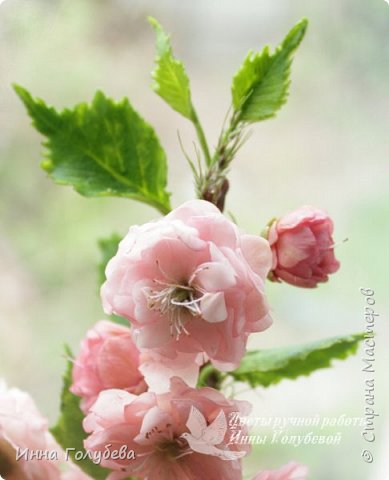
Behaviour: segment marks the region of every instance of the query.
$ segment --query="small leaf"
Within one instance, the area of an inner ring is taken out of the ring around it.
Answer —
[[[106,279],[105,272],[106,266],[109,261],[116,253],[118,249],[119,242],[122,240],[121,236],[115,233],[109,237],[102,239],[98,240],[98,244],[101,254],[101,260],[98,266],[98,276],[99,284],[98,282],[99,289]],[[113,314],[109,316],[111,320],[117,323],[129,327],[129,320],[117,315]]]
[[[104,480],[109,473],[109,471],[92,462],[92,460],[84,455],[81,460],[74,460],[74,455],[78,452],[85,452],[83,441],[87,436],[82,426],[84,416],[79,406],[80,402],[80,398],[71,393],[69,389],[72,383],[72,361],[68,360],[67,369],[63,378],[63,388],[61,396],[61,413],[57,423],[50,431],[64,450],[69,449],[70,455],[78,466],[86,473],[90,475],[95,480]],[[72,353],[68,347],[65,347],[66,356],[72,358]]]
[[[239,111],[239,121],[254,122],[273,117],[286,101],[290,82],[290,71],[292,60],[292,56],[304,37],[308,23],[307,19],[303,19],[295,25],[278,48],[271,54],[267,45],[260,53],[249,52],[240,69],[233,78],[232,91],[233,104],[235,111]]]
[[[75,106],[72,110],[68,109],[58,112],[53,108],[48,106],[41,100],[32,98],[28,91],[19,86],[14,86],[15,90],[25,105],[36,129],[46,137],[47,158],[40,164],[56,183],[71,185],[83,196],[116,196],[133,198],[151,205],[166,214],[170,209],[169,194],[165,191],[167,175],[166,156],[153,129],[132,107],[127,98],[118,103],[106,97],[102,92],[97,92],[91,105],[83,103]]]
[[[174,57],[170,42],[170,38],[165,32],[160,24],[153,18],[149,18],[150,23],[156,31],[156,46],[157,50],[156,63],[156,67],[152,74],[154,81],[152,86],[155,92],[160,96],[175,110],[188,119],[193,119],[194,112],[191,100],[190,83],[183,64]]]
[[[101,254],[101,260],[98,266],[99,286],[103,284],[106,280],[105,271],[107,264],[112,257],[117,253],[118,247],[122,237],[116,233],[114,233],[109,237],[98,240],[98,244]]]
[[[290,379],[294,379],[302,375],[308,375],[318,369],[330,367],[333,359],[344,359],[356,352],[360,341],[364,339],[364,333],[352,335],[327,339],[299,346],[289,347],[248,352],[242,361],[238,369],[230,373],[236,380],[248,382],[253,387],[260,385],[266,387],[270,385],[275,384],[286,378]]]

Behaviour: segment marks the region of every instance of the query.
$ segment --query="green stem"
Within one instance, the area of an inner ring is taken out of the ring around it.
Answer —
[[[191,120],[195,127],[196,131],[200,144],[202,150],[205,158],[206,164],[209,168],[212,162],[209,149],[205,135],[202,127],[196,112],[194,108],[193,108]]]

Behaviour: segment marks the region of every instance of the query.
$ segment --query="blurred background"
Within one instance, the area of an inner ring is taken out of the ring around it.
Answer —
[[[250,340],[252,347],[262,348],[297,343],[364,330],[362,286],[374,289],[378,313],[376,361],[376,441],[371,446],[374,462],[366,465],[360,455],[367,446],[361,435],[361,427],[333,428],[326,433],[342,433],[341,445],[258,445],[247,463],[247,479],[261,467],[275,467],[294,459],[309,465],[312,480],[386,480],[389,476],[389,395],[386,366],[389,360],[387,279],[384,275],[389,257],[389,191],[388,187],[389,123],[389,5],[383,0],[344,0],[340,2],[313,2],[309,0],[199,0],[195,2],[172,0],[6,0],[0,7],[0,374],[10,385],[29,391],[52,423],[58,414],[61,376],[64,369],[63,346],[67,342],[75,351],[86,330],[104,316],[99,302],[96,268],[99,258],[96,240],[110,235],[114,231],[124,235],[130,225],[144,222],[159,216],[152,208],[124,199],[85,199],[68,187],[55,186],[38,167],[42,152],[41,141],[10,85],[15,81],[59,108],[90,100],[98,88],[117,99],[127,95],[137,110],[154,126],[170,159],[169,185],[174,206],[194,196],[191,174],[177,142],[177,129],[189,151],[196,136],[190,124],[168,108],[149,88],[154,55],[154,35],[146,20],[147,15],[155,16],[171,34],[176,55],[184,61],[191,80],[193,98],[211,145],[215,144],[230,101],[230,80],[249,49],[260,49],[266,42],[276,46],[295,22],[305,15],[310,19],[310,30],[295,58],[289,102],[275,119],[255,125],[252,137],[233,164],[227,209],[235,215],[241,228],[257,234],[271,217],[284,214],[305,203],[325,208],[335,220],[336,253],[343,266],[330,282],[312,291],[274,284],[267,287],[274,318],[274,327]],[[238,385],[239,396],[254,402],[254,416],[362,416],[364,411],[364,380],[361,350],[355,357],[296,381],[285,381],[269,389],[252,392]],[[298,434],[316,429],[293,428],[285,433]]]

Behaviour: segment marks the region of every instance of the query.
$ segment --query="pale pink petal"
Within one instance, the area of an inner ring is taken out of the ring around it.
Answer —
[[[194,217],[198,216],[203,217],[207,215],[220,215],[220,211],[216,206],[209,202],[202,200],[190,200],[185,203],[168,214],[166,217],[167,220],[173,220],[178,219],[186,222],[188,218]]]
[[[213,263],[205,263],[200,266],[196,271],[195,276],[196,281],[206,290],[212,292],[218,291],[229,288],[236,285],[236,281],[233,269],[228,265],[221,263],[211,262]]]
[[[135,395],[131,394],[126,391],[118,389],[108,389],[110,390],[105,390],[100,393],[96,401],[90,409],[88,414],[83,423],[84,430],[88,432],[90,431],[104,429],[113,422],[116,423],[120,423],[124,421],[124,407],[132,402],[136,397]]]
[[[268,241],[258,236],[245,234],[241,236],[241,246],[243,254],[245,258],[255,273],[259,274],[262,278],[266,277],[270,270],[272,265],[272,253]]]
[[[207,322],[214,323],[222,322],[226,320],[227,316],[227,311],[223,292],[219,292],[217,293],[208,293],[204,295],[201,299],[200,306],[202,316]]]
[[[134,439],[135,442],[141,445],[152,445],[158,442],[162,442],[164,438],[171,439],[170,431],[172,423],[172,419],[170,415],[157,406],[150,409],[143,418],[142,426],[138,435]]]
[[[140,349],[145,348],[153,348],[170,341],[172,337],[169,325],[161,321],[151,325],[146,325],[139,329],[135,329],[133,334],[136,344]]]
[[[177,376],[184,380],[190,387],[196,387],[200,365],[205,361],[200,359],[198,354],[178,353],[174,359],[168,358],[156,353],[150,352],[146,352],[141,355],[141,359],[140,370],[144,377],[147,384],[152,391],[156,393],[164,393],[168,391],[170,387],[170,381],[172,377]]]

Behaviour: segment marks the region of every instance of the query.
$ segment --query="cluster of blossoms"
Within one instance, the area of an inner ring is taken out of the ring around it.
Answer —
[[[247,416],[251,406],[246,402],[228,399],[222,392],[210,387],[196,388],[201,367],[209,363],[223,371],[235,370],[245,353],[250,333],[263,331],[272,324],[264,291],[265,278],[310,288],[327,279],[340,266],[333,255],[332,222],[323,212],[305,207],[270,225],[266,238],[244,234],[213,205],[198,199],[184,204],[159,221],[132,227],[106,268],[106,281],[101,290],[103,306],[107,314],[114,313],[128,319],[132,326],[127,327],[108,321],[100,321],[88,332],[74,361],[71,391],[82,399],[80,405],[85,415],[83,426],[88,435],[84,443],[85,449],[93,454],[112,452],[112,455],[100,455],[101,465],[111,470],[107,480],[134,478],[148,480],[242,480],[242,459],[250,450],[249,445],[230,442],[231,435],[237,432],[228,420],[233,415]],[[61,474],[60,465],[63,455],[29,397],[15,389],[0,394],[0,473],[9,478],[36,480],[85,480],[89,478],[72,465],[68,472]],[[305,480],[308,469],[293,462],[276,471],[261,471],[252,480]],[[15,463],[14,451],[20,448],[50,449],[60,452],[58,461]],[[134,458],[113,455],[122,448],[135,452]],[[243,425],[242,434],[248,434]]]
[[[104,312],[120,322],[101,320],[87,332],[77,356],[70,359],[59,422],[52,431],[65,452],[57,444],[29,396],[17,390],[0,389],[0,479],[17,480],[93,480],[76,467],[78,461],[89,475],[110,480],[243,480],[242,462],[251,449],[243,438],[248,438],[247,424],[236,424],[236,418],[247,417],[251,410],[250,403],[229,398],[223,392],[225,378],[243,379],[252,385],[260,384],[261,353],[245,356],[249,336],[270,328],[272,319],[265,293],[265,281],[284,282],[301,288],[312,288],[326,281],[340,266],[334,255],[333,223],[326,213],[313,207],[303,207],[279,219],[271,220],[262,236],[246,234],[222,213],[229,188],[228,172],[232,161],[247,138],[247,128],[255,123],[274,116],[287,99],[292,58],[307,30],[307,18],[298,22],[274,51],[250,52],[233,79],[231,109],[226,117],[214,152],[210,151],[206,137],[191,98],[190,82],[182,62],[174,56],[169,36],[155,19],[148,18],[157,35],[157,54],[153,74],[153,90],[175,110],[193,123],[199,142],[195,162],[181,148],[193,171],[198,199],[185,203],[157,221],[131,227],[107,265],[101,295]],[[166,156],[153,129],[133,108],[127,98],[117,103],[98,91],[91,105],[83,104],[59,113],[18,85],[14,89],[26,107],[36,129],[46,137],[47,159],[41,164],[56,183],[71,185],[84,196],[127,196],[144,202],[164,213],[170,211]],[[251,480],[306,480],[308,472],[305,466],[292,462],[275,471],[261,470]],[[69,450],[75,462],[68,462]],[[53,121],[59,128],[48,128]]]
[[[267,239],[257,236],[244,234],[211,203],[198,200],[185,203],[160,220],[131,228],[106,268],[106,281],[101,290],[104,309],[109,314],[114,313],[130,320],[131,329],[104,321],[97,324],[87,335],[74,365],[72,391],[83,399],[81,404],[85,413],[84,428],[90,434],[84,445],[91,452],[103,452],[108,443],[115,450],[124,445],[136,452],[136,459],[117,461],[107,460],[103,465],[112,470],[109,480],[117,480],[131,477],[160,480],[181,479],[238,480],[242,478],[242,459],[249,451],[249,446],[228,442],[233,430],[227,419],[232,414],[246,415],[251,409],[247,403],[227,399],[221,392],[212,388],[196,388],[200,367],[209,362],[220,370],[228,371],[237,367],[246,350],[247,339],[251,333],[263,331],[272,324],[264,291],[265,278],[285,281],[300,286],[315,286],[339,267],[333,255],[332,221],[321,211],[305,207],[270,225]],[[277,471],[262,471],[252,480],[304,480],[308,470],[294,462]]]

